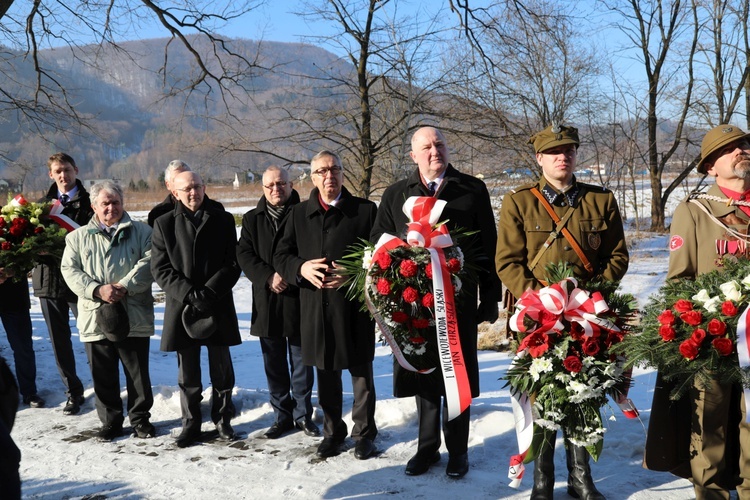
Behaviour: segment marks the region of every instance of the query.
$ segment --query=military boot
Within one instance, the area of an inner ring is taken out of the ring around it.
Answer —
[[[556,432],[545,432],[545,438],[541,446],[540,452],[534,462],[534,481],[530,499],[532,500],[552,500],[555,482],[554,471],[554,452]]]
[[[605,500],[605,498],[596,488],[593,481],[589,464],[589,454],[585,447],[576,446],[571,444],[566,441],[566,451],[567,465],[569,474],[568,476],[567,491],[570,496],[584,500]]]

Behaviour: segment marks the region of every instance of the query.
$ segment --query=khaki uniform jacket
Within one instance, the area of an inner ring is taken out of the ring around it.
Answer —
[[[532,271],[529,266],[543,248],[543,244],[555,227],[554,222],[541,203],[531,192],[531,188],[536,186],[540,191],[546,183],[543,177],[538,183],[522,186],[504,196],[498,227],[496,259],[496,270],[502,282],[514,296],[519,297],[526,289],[539,290],[544,286],[540,280],[546,280],[545,266],[550,263],[568,262],[575,266],[575,276],[587,277],[587,273],[580,259],[564,236],[559,234]],[[608,280],[619,281],[627,271],[629,257],[625,240],[622,219],[613,193],[605,188],[579,182],[578,206],[565,226],[576,240],[593,266],[595,275],[600,275]],[[553,208],[561,219],[569,209],[569,205],[556,202]]]
[[[714,482],[728,489],[734,489],[739,468],[739,445],[749,447],[750,443],[742,443],[740,439],[740,429],[742,425],[741,387],[722,385],[719,381],[710,388],[711,404],[723,410],[704,413],[704,402],[690,400],[690,395],[672,402],[668,397],[675,384],[666,381],[658,374],[655,386],[644,456],[644,466],[651,470],[666,471],[689,479],[692,475],[690,465],[691,452],[690,445],[692,428],[699,420],[703,423],[699,428],[705,440],[703,455],[714,464],[723,463],[723,470],[711,465],[702,481]],[[716,269],[716,261],[725,253],[735,254],[742,252],[742,246],[726,229],[715,222],[699,207],[685,199],[676,209],[672,220],[669,246],[670,252],[668,278],[693,277]],[[748,233],[750,218],[739,207],[729,206],[724,202],[697,199],[714,216],[730,227],[743,233]],[[706,194],[727,199],[717,185],[713,185]],[[725,443],[716,447],[716,442]]]

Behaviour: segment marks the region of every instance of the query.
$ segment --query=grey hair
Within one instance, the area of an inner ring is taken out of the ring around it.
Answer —
[[[121,186],[114,182],[109,180],[106,180],[95,183],[90,189],[90,198],[95,205],[98,201],[98,197],[101,192],[106,192],[117,195],[120,199],[120,201],[124,203],[124,195]]]
[[[165,170],[164,178],[166,183],[167,182],[171,183],[173,179],[175,171],[191,171],[189,165],[180,159],[176,159],[171,161]]]
[[[335,158],[339,165],[343,171],[343,166],[340,157],[335,153],[329,150],[322,150],[313,157],[310,162],[310,167],[312,170],[312,164],[318,160],[322,158],[329,157]]]
[[[270,166],[264,171],[262,175],[265,176],[267,172],[268,173],[273,172],[279,172],[284,180],[284,181],[288,182],[289,178],[289,172],[284,169],[278,166],[273,165],[271,166]]]

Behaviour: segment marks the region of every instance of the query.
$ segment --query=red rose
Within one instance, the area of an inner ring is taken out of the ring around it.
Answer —
[[[692,326],[696,326],[700,324],[703,320],[701,311],[692,310],[683,313],[680,315],[680,319],[687,324]]]
[[[621,342],[625,334],[626,333],[621,331],[619,332],[609,332],[607,336],[606,343],[608,347],[618,343]]]
[[[571,323],[570,334],[572,339],[579,341],[583,341],[585,331],[582,326],[578,323]]]
[[[425,267],[425,274],[428,278],[432,279],[433,275],[432,272],[432,268],[431,264],[427,264]]]
[[[564,359],[563,364],[564,368],[571,372],[576,373],[580,372],[582,368],[582,364],[580,359],[577,356],[571,355]]]
[[[419,318],[414,318],[411,322],[412,326],[417,329],[422,329],[427,328],[431,325],[429,319]]]
[[[427,308],[432,308],[434,305],[434,297],[432,293],[428,292],[423,296],[422,301],[422,305]]]
[[[376,285],[378,292],[382,295],[389,295],[391,291],[391,285],[390,283],[387,279],[383,278],[379,278]]]
[[[528,334],[522,341],[519,347],[519,352],[525,349],[527,349],[532,358],[536,358],[542,356],[549,348],[549,337],[546,333],[540,332],[533,332],[535,333]]]
[[[390,254],[387,252],[380,252],[375,259],[375,261],[381,269],[387,269],[390,265],[392,260]]]
[[[17,225],[13,225],[8,231],[12,236],[17,237],[21,236],[23,233],[23,227]]]
[[[459,272],[461,269],[461,265],[459,259],[455,258],[452,258],[447,261],[447,266],[448,270],[451,274],[455,274]]]
[[[409,340],[411,343],[416,344],[422,344],[426,342],[426,340],[424,337],[418,336],[414,336],[416,337],[410,337]]]
[[[721,336],[725,334],[726,330],[726,324],[722,321],[715,318],[708,322],[707,327],[708,333],[714,336]]]
[[[707,335],[705,330],[703,329],[696,329],[692,332],[691,339],[696,345],[696,346],[700,346],[705,339]]]
[[[44,228],[40,226],[38,226],[34,229],[34,233],[36,234],[40,234],[44,232]]]
[[[408,303],[412,303],[416,302],[419,298],[419,294],[418,294],[417,290],[412,287],[406,287],[402,294],[402,298]]]
[[[676,318],[671,310],[666,310],[660,314],[657,318],[660,324],[665,325],[672,325],[676,322]]]
[[[0,217],[0,228],[5,227],[6,225],[6,220],[4,218]]]
[[[732,340],[724,337],[721,337],[713,339],[712,344],[714,348],[718,351],[721,356],[726,356],[730,355],[733,351],[734,345]]]
[[[662,325],[659,329],[659,333],[664,341],[666,342],[670,341],[674,339],[676,335],[676,331],[672,326],[668,325]]]
[[[680,344],[679,349],[680,353],[688,360],[692,360],[695,359],[698,353],[698,346],[694,343],[692,339],[687,339]]]
[[[733,302],[729,301],[722,302],[721,311],[724,316],[732,317],[737,315],[739,311]]]
[[[676,312],[680,313],[684,313],[693,310],[693,303],[685,299],[681,299],[676,301],[673,307]]]
[[[0,246],[0,248],[3,250],[10,250],[11,248],[11,243],[7,241],[4,241]]]
[[[583,343],[582,347],[584,352],[588,356],[594,356],[600,352],[600,346],[598,340],[592,337],[586,339]]]
[[[401,261],[399,268],[399,273],[406,278],[416,276],[418,268],[417,269],[417,264],[413,261],[409,259],[404,259],[406,260]]]
[[[392,313],[391,319],[396,323],[405,323],[409,318],[408,314],[405,313],[401,311],[396,311]]]

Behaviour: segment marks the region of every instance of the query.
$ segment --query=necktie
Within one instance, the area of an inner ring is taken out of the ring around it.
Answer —
[[[430,181],[427,186],[429,193],[430,196],[433,196],[435,194],[437,183],[434,181]]]
[[[65,205],[69,202],[70,198],[67,194],[62,194],[60,197],[60,202],[64,205]]]

